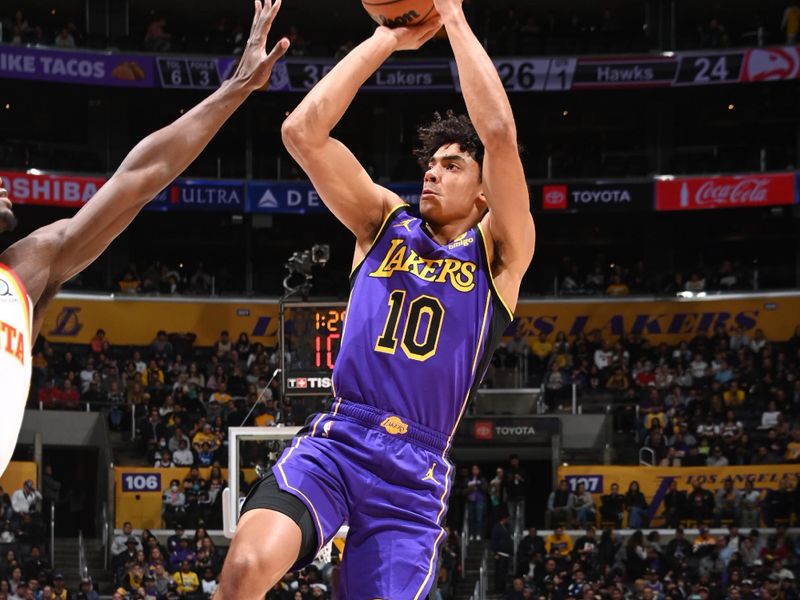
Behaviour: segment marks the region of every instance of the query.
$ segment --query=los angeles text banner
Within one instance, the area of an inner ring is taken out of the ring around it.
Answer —
[[[510,330],[530,339],[542,333],[549,334],[563,332],[570,337],[600,329],[606,339],[625,334],[641,334],[653,343],[665,342],[670,344],[713,332],[718,325],[729,327],[739,325],[751,336],[756,329],[762,329],[767,339],[781,341],[789,339],[800,322],[800,295],[787,293],[766,295],[744,295],[683,299],[580,300],[525,301],[518,305]]]
[[[730,326],[738,324],[749,334],[761,328],[768,339],[781,341],[789,338],[800,321],[800,294],[779,293],[768,295],[739,295],[700,299],[554,300],[523,300],[517,306],[515,319],[506,333],[511,335],[517,332],[530,341],[545,332],[551,340],[557,332],[563,332],[570,337],[598,329],[609,339],[624,334],[641,334],[653,343],[673,343],[713,332],[717,325]],[[171,334],[195,334],[194,346],[209,346],[216,342],[222,329],[228,330],[235,337],[245,331],[253,341],[273,346],[277,341],[278,309],[277,300],[191,300],[116,296],[91,296],[63,293],[54,298],[41,331],[45,338],[56,343],[89,343],[98,329],[104,329],[111,344],[150,345],[159,329]]]
[[[752,479],[755,488],[764,491],[778,488],[781,480],[784,476],[791,477],[793,487],[796,479],[800,478],[800,465],[779,465],[714,468],[708,467],[652,467],[630,466],[560,466],[558,470],[558,480],[566,479],[574,492],[579,483],[584,483],[588,491],[595,497],[598,507],[600,506],[600,496],[609,493],[614,482],[619,485],[620,493],[624,494],[632,481],[637,481],[649,505],[649,517],[652,519],[662,514],[664,509],[663,499],[672,481],[677,481],[679,490],[690,492],[695,482],[700,481],[704,488],[714,493],[722,487],[725,479],[732,478],[736,489],[743,489],[745,480]]]
[[[15,491],[22,488],[25,481],[30,480],[34,481],[34,485],[38,488],[37,477],[38,472],[36,463],[24,461],[12,461],[7,467],[0,477],[0,485],[5,493],[10,496]]]

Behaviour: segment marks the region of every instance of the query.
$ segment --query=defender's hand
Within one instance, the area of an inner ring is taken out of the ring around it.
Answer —
[[[379,26],[376,30],[375,35],[389,37],[392,41],[395,51],[412,50],[417,50],[434,37],[441,27],[442,23],[441,19],[437,16],[427,22],[417,26],[389,28],[384,26]]]
[[[249,38],[242,56],[233,78],[242,81],[250,88],[254,90],[260,89],[267,85],[274,65],[285,53],[289,49],[289,39],[282,38],[268,55],[265,50],[268,33],[281,5],[281,0],[264,0],[264,4],[259,0],[255,0],[255,13]]]

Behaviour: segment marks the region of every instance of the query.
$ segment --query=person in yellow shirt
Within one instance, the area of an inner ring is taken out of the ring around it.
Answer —
[[[630,294],[630,290],[627,284],[623,282],[619,274],[613,274],[610,283],[606,290],[606,294],[610,296],[626,296]]]
[[[228,406],[232,399],[231,395],[227,393],[227,387],[225,383],[220,383],[218,388],[215,392],[210,395],[209,401],[218,403],[221,406]]]
[[[547,554],[553,556],[561,558],[565,558],[569,556],[573,548],[574,543],[571,537],[565,533],[562,527],[557,527],[552,534],[548,535],[545,540],[545,547]]]
[[[726,407],[738,407],[744,404],[746,396],[745,391],[740,388],[738,382],[734,380],[735,381],[731,381],[729,389],[723,393],[723,401]]]
[[[190,570],[189,561],[182,561],[180,570],[174,573],[173,578],[177,585],[177,591],[183,596],[194,593],[199,588],[200,584],[199,579],[196,573]]]
[[[783,16],[781,28],[785,30],[786,34],[786,43],[791,45],[795,43],[797,39],[797,35],[800,30],[800,7],[795,2],[785,9]]]
[[[192,440],[192,447],[198,452],[200,453],[203,443],[208,443],[210,447],[215,447],[217,444],[217,440],[216,435],[213,433],[211,424],[206,423],[203,428],[195,434]]]
[[[545,361],[549,357],[553,350],[553,344],[547,340],[547,334],[543,333],[540,333],[539,338],[532,343],[532,351],[541,361]]]
[[[788,442],[784,458],[788,462],[793,462],[795,463],[800,462],[800,430],[794,429],[791,433],[792,441]]]
[[[699,528],[700,535],[694,539],[692,543],[693,549],[693,553],[701,552],[716,545],[716,540],[714,536],[710,535],[708,526],[702,525]]]

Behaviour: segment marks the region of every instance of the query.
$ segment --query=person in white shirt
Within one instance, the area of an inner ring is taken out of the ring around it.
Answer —
[[[173,453],[172,458],[175,466],[192,466],[194,463],[194,456],[191,449],[188,446],[186,439],[181,439],[179,443],[179,448]]]
[[[700,354],[695,354],[694,360],[690,364],[690,368],[693,378],[697,379],[701,379],[706,376],[706,372],[708,368],[708,363],[705,362]]]
[[[201,581],[201,585],[202,591],[205,595],[205,597],[210,598],[214,595],[218,586],[218,583],[211,568],[207,567],[204,572],[203,578]]]
[[[762,413],[761,424],[758,429],[773,429],[778,423],[778,419],[781,413],[777,408],[775,401],[770,401],[768,404],[767,410]]]
[[[137,545],[136,550],[138,551],[143,550],[141,539],[137,536],[133,534],[133,527],[130,521],[123,523],[122,534],[116,536],[112,542],[111,552],[114,557],[121,554],[127,550],[127,544],[129,540],[133,538],[136,542]]]
[[[42,500],[42,495],[34,486],[32,480],[26,480],[23,485],[23,488],[15,491],[11,497],[11,503],[13,511],[19,514],[37,512],[37,503]]]

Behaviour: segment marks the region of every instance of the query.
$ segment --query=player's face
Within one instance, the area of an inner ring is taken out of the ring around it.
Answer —
[[[480,165],[468,152],[462,150],[457,143],[440,147],[429,162],[425,177],[420,203],[420,210],[424,219],[432,223],[441,225],[457,220],[472,217],[476,223],[487,206],[482,187]]]
[[[6,189],[0,185],[0,233],[11,231],[16,227],[17,221],[12,209],[12,205],[8,197],[8,194]]]

